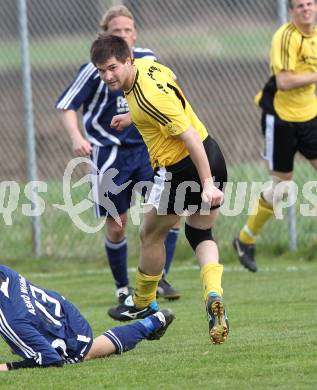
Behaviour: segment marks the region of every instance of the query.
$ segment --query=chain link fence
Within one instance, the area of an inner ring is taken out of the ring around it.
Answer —
[[[265,165],[260,157],[262,150],[262,137],[260,131],[260,113],[253,103],[253,97],[268,78],[268,55],[271,37],[278,24],[277,0],[128,0],[124,1],[98,0],[27,0],[29,41],[32,83],[37,170],[38,179],[48,184],[40,195],[46,205],[40,218],[42,255],[92,257],[103,257],[103,229],[95,234],[87,234],[78,229],[66,213],[54,205],[63,203],[63,173],[72,156],[71,146],[66,132],[62,127],[58,113],[54,108],[54,102],[74,76],[80,65],[89,59],[89,47],[99,28],[99,22],[103,13],[114,4],[124,3],[135,16],[138,32],[138,46],[151,48],[162,63],[172,68],[194,109],[221,146],[229,166],[229,180],[249,182],[256,180],[264,182],[268,178]],[[20,67],[20,41],[18,27],[18,9],[16,1],[0,0],[0,104],[1,118],[0,169],[2,210],[1,226],[2,236],[0,245],[2,257],[32,257],[32,232],[30,219],[23,212],[30,203],[27,188],[27,159],[26,136],[23,112],[23,89]],[[249,206],[247,198],[238,216],[220,218],[217,228],[220,245],[229,246],[233,237],[244,223]],[[287,247],[287,228],[285,220],[270,225],[261,239],[265,243],[277,240]],[[302,182],[312,175],[312,171],[300,162],[296,180]],[[74,204],[87,196],[87,184],[73,189]],[[86,223],[97,225],[91,209],[85,213]],[[299,227],[309,228],[312,219],[298,218]],[[84,169],[77,174],[79,179],[82,175]],[[230,207],[235,208],[233,197]]]

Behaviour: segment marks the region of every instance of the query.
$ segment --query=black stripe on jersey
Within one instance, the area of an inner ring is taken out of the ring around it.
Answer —
[[[301,52],[303,44],[305,38],[306,37],[302,36],[300,47],[297,54],[299,56]]]
[[[139,75],[139,71],[137,68],[135,78],[133,82],[133,84],[129,90],[124,92],[125,94],[126,95],[127,95],[132,91],[134,87],[137,82]]]
[[[167,87],[168,87],[174,91],[176,96],[180,100],[184,110],[185,110],[186,104],[186,102],[180,91],[174,86],[168,83],[167,82]]]
[[[281,42],[281,63],[284,64],[284,60],[285,52],[284,47],[285,49],[285,41],[287,37],[287,35],[292,26],[290,24],[284,31],[282,35]]]
[[[282,35],[281,44],[281,62],[283,67],[285,68],[285,58],[286,54],[285,52],[286,42],[288,35],[289,32],[292,27],[290,24],[284,31]]]
[[[286,69],[290,68],[289,67],[289,50],[291,38],[292,34],[296,31],[295,26],[292,30],[292,31],[289,32],[288,37],[287,44],[287,48],[285,48],[286,52],[285,51],[287,61],[286,65],[287,67]]]
[[[149,115],[152,117],[157,121],[164,126],[169,122],[171,122],[171,121],[166,115],[161,112],[148,101],[145,97],[138,83],[136,83],[133,90],[138,106]]]
[[[152,117],[162,125],[165,126],[167,123],[167,121],[157,116],[156,116],[155,112],[151,111],[143,102],[136,85],[135,84],[133,91],[136,101],[141,110],[145,112]]]
[[[140,93],[141,98],[143,99],[145,104],[148,104],[150,110],[151,108],[154,112],[155,110],[156,115],[160,116],[164,121],[164,119],[168,122],[172,122],[169,117],[160,111],[153,105],[147,100],[143,93],[139,84],[138,82],[136,85],[139,93]]]
[[[281,60],[283,68],[283,69],[287,70],[289,65],[289,52],[288,52],[290,44],[290,40],[292,35],[296,29],[295,26],[291,25],[286,28],[282,35],[281,46]]]

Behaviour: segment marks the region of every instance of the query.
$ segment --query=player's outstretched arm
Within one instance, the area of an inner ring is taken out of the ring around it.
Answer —
[[[9,362],[0,364],[0,371],[9,371],[23,368],[48,367],[52,366],[57,367],[63,367],[63,361],[61,356],[35,327],[24,322],[15,321],[15,322],[9,325],[10,331],[13,336],[13,340],[14,345],[10,345],[16,355],[17,354],[25,359],[24,360],[13,362]]]
[[[72,110],[63,110],[61,114],[62,121],[63,125],[67,131],[71,140],[73,152],[75,156],[79,157],[83,157],[91,154],[92,150],[92,147],[89,141],[83,137],[81,133],[79,128],[78,123],[77,113]]]
[[[303,87],[312,84],[317,83],[317,72],[307,73],[297,73],[290,71],[280,71],[276,76],[276,81],[278,89],[283,90],[289,90]]]
[[[1,363],[3,364],[0,364],[0,372],[9,371],[9,370],[6,364],[5,363]]]
[[[185,131],[185,132],[176,136],[183,141],[190,154],[190,156],[198,172],[203,189],[201,196],[203,201],[209,203],[213,206],[217,206],[221,204],[223,200],[223,192],[218,189],[214,184],[210,167],[208,159],[201,139],[197,131],[191,126]]]
[[[63,365],[63,361],[58,361],[48,364],[44,365],[40,365],[36,363],[33,359],[25,359],[25,360],[14,362],[9,362],[0,364],[0,372],[9,371],[24,368],[34,368],[39,367],[43,368],[52,367],[62,367]]]

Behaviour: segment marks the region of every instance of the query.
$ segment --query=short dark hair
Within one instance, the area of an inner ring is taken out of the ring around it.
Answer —
[[[127,58],[131,57],[131,51],[127,43],[123,38],[105,33],[99,33],[97,37],[94,41],[91,46],[90,53],[91,62],[95,65],[99,64],[103,64],[108,61],[111,57],[115,57],[119,62],[125,62]]]

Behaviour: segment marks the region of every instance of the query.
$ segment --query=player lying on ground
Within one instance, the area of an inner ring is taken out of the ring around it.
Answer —
[[[33,284],[13,270],[5,266],[0,266],[0,333],[2,337],[14,353],[20,356],[25,360],[0,364],[0,371],[7,371],[20,368],[45,367],[53,366],[60,367],[64,364],[76,363],[92,359],[99,358],[128,351],[134,348],[136,344],[145,339],[150,340],[157,340],[161,338],[175,317],[171,310],[165,309],[135,323],[113,328],[94,339],[90,325],[74,305],[56,292],[42,288]]]

